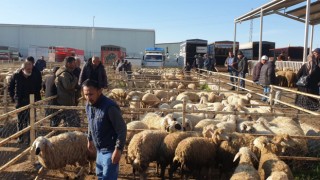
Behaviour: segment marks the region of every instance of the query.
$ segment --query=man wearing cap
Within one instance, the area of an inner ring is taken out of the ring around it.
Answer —
[[[276,81],[275,70],[275,63],[273,59],[269,59],[269,61],[262,66],[260,73],[259,82],[263,87],[263,92],[265,96],[268,96],[270,92],[270,88],[269,85],[274,85]],[[269,99],[266,97],[262,97],[262,101],[266,102]],[[268,60],[268,57],[264,55],[262,59],[267,58]]]
[[[248,73],[248,63],[247,58],[243,55],[242,51],[238,51],[237,55],[238,61],[238,69],[237,71],[240,78],[243,78],[243,79],[240,79],[239,83],[240,83],[241,90],[245,90],[242,88],[245,88],[245,80],[242,80],[245,78],[246,73]]]
[[[231,51],[229,51],[229,55],[226,59],[225,61],[225,65],[228,69],[228,71],[230,76],[230,80],[233,85],[235,81],[235,80],[233,76],[238,76],[238,74],[237,70],[238,66],[237,58],[235,58],[233,52]],[[231,86],[233,87],[229,90],[235,90],[235,86]]]
[[[259,83],[260,73],[262,66],[268,61],[268,57],[266,56],[262,56],[261,60],[254,66],[253,71],[252,79],[254,83],[255,82],[257,84]]]

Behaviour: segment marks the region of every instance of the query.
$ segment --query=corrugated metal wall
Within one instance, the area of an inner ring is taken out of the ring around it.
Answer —
[[[155,43],[155,31],[146,29],[103,28],[99,27],[94,28],[94,37],[92,41],[92,27],[53,26],[39,25],[22,25],[0,24],[0,45],[17,47],[26,58],[29,45],[46,46],[62,46],[75,48],[84,50],[87,57],[91,56],[94,52],[95,55],[100,55],[100,51],[101,45],[115,45],[125,47],[129,56],[134,56],[139,57],[146,47],[153,47]]]

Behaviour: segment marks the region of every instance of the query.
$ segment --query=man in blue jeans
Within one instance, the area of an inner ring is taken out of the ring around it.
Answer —
[[[116,103],[102,94],[102,87],[100,87],[97,81],[92,80],[88,79],[89,80],[84,81],[82,85],[84,97],[85,97],[87,101],[86,108],[86,112],[88,119],[88,133],[89,131],[88,140],[88,148],[91,153],[97,153],[96,164],[96,174],[99,180],[116,180],[118,177],[119,167],[119,163],[124,146],[126,138],[126,125],[122,117],[120,109]]]
[[[228,69],[228,73],[229,71],[230,79],[231,83],[234,84],[235,84],[235,80],[237,80],[233,77],[231,77],[232,76],[238,76],[237,67],[238,69],[238,61],[236,57],[234,55],[232,51],[230,51],[228,56],[225,61],[225,67],[229,68]],[[229,90],[235,90],[235,86],[231,86],[233,87]]]
[[[259,82],[263,87],[263,92],[265,96],[268,96],[270,92],[270,85],[275,85],[276,81],[275,70],[275,63],[273,59],[270,59],[265,55],[260,58],[262,59],[269,59],[269,61],[262,66],[260,73]],[[269,99],[266,97],[262,97],[262,101],[266,102]]]

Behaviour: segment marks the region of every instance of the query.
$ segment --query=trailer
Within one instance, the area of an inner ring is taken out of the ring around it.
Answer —
[[[105,45],[101,46],[101,60],[103,64],[111,65],[117,60],[121,58],[119,57],[126,57],[126,48],[120,46],[112,45]]]
[[[195,55],[201,54],[200,55],[202,56],[207,53],[207,44],[208,44],[207,40],[197,39],[190,39],[185,41],[180,44],[180,57],[182,57],[183,58],[184,66],[188,63],[192,66],[194,63],[195,59]]]
[[[228,56],[229,52],[233,52],[233,49],[234,41],[215,41],[214,45],[215,53],[216,64],[219,65],[224,65],[225,61]],[[236,42],[236,44],[235,51],[237,52],[239,48],[239,42]]]
[[[294,46],[290,46],[288,47],[278,48],[270,49],[270,56],[274,57],[275,59],[281,54],[285,56],[285,60],[294,61],[302,61],[303,59],[303,57],[304,47],[299,46],[293,47]],[[309,52],[309,47],[307,51]]]
[[[255,41],[257,42],[252,42],[241,44],[240,45],[239,49],[243,52],[244,56],[249,60],[256,60],[260,59],[259,54],[259,41]],[[270,53],[270,49],[274,49],[275,47],[275,42],[263,41],[262,42],[262,55],[268,55],[266,56],[272,57],[272,54]]]
[[[49,62],[63,62],[65,58],[65,57],[70,56],[78,57],[83,63],[84,59],[84,50],[67,47],[57,46],[50,46],[49,49]]]

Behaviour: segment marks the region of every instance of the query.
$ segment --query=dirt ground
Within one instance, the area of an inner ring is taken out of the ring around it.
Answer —
[[[29,154],[13,165],[6,169],[0,173],[0,179],[34,179],[37,175],[37,171],[40,165],[35,165],[31,163]],[[3,165],[26,149],[29,146],[25,144],[17,144],[13,139],[10,143],[0,148],[0,165]],[[299,120],[302,126],[307,129],[313,128],[315,132],[311,132],[307,135],[315,135],[319,136],[320,122],[316,119],[309,118],[300,118]],[[128,179],[133,179],[132,169],[130,164],[126,164],[125,155],[123,155],[121,159],[120,166],[119,179],[127,180]],[[63,174],[56,170],[46,170],[38,177],[41,179],[51,180],[62,179],[64,178]],[[0,141],[9,135],[14,133],[16,128],[14,124],[6,124],[6,126],[0,126]],[[68,166],[62,170],[72,179],[74,179],[79,168],[79,167]],[[156,172],[156,167],[155,163],[152,163],[148,172],[148,179],[160,179]],[[93,175],[88,174],[88,166],[86,171],[79,179],[89,180],[94,179],[98,179]],[[294,97],[290,94],[284,94],[283,99],[287,102],[292,103]],[[282,106],[277,106],[278,109],[282,109],[287,113],[297,113],[297,110],[288,109]],[[255,85],[246,84],[249,89],[255,90]],[[179,175],[175,175],[175,179],[179,179]],[[319,141],[313,143],[320,145]],[[230,87],[226,86],[225,88],[229,89]]]

